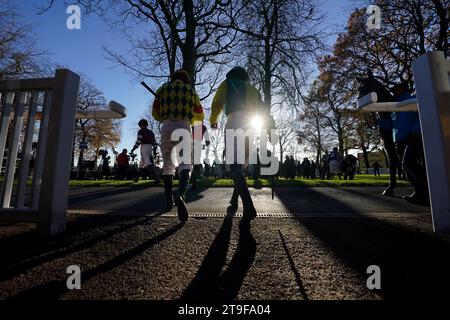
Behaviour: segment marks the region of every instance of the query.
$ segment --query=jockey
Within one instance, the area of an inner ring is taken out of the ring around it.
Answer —
[[[137,135],[137,139],[131,151],[132,155],[136,149],[140,147],[141,161],[139,166],[140,168],[139,172],[135,180],[137,182],[143,171],[143,169],[147,169],[151,168],[155,176],[155,185],[159,184],[159,177],[156,171],[154,163],[153,154],[153,148],[156,147],[156,143],[155,136],[152,130],[148,129],[148,121],[144,119],[139,121],[138,125],[140,129]]]
[[[247,130],[251,128],[251,120],[255,114],[259,114],[269,118],[269,111],[262,102],[259,92],[249,81],[249,77],[245,69],[241,67],[234,67],[226,76],[226,80],[221,83],[216,93],[212,103],[210,122],[213,129],[217,129],[218,117],[223,110],[227,117],[226,130],[230,129],[234,130],[239,129]],[[238,148],[236,138],[229,142],[226,137],[225,142],[226,148],[234,148],[235,157],[230,166],[230,172],[234,182],[234,189],[232,198],[230,202],[230,209],[237,210],[239,195],[243,203],[243,222],[249,222],[256,217],[256,212],[245,179],[243,171],[244,165],[237,162],[236,152]],[[245,167],[248,163],[250,142],[247,136],[245,144]]]
[[[178,162],[179,185],[177,194],[175,197],[175,204],[178,209],[178,216],[181,222],[187,221],[188,217],[188,212],[185,203],[184,198],[188,185],[190,173],[192,169],[192,142],[191,125],[197,125],[202,123],[204,115],[200,100],[192,85],[188,73],[183,70],[178,70],[171,75],[170,82],[164,84],[157,90],[155,99],[153,104],[152,113],[154,119],[162,123],[161,136],[161,149],[163,160],[163,165],[164,187],[167,204],[167,210],[171,210],[173,206],[172,186],[175,167],[172,157],[172,153],[175,147],[182,142],[191,148],[182,148],[176,153],[182,157]],[[177,141],[172,141],[172,133],[179,129],[186,130],[189,134],[185,135]],[[182,141],[185,139],[189,141]]]

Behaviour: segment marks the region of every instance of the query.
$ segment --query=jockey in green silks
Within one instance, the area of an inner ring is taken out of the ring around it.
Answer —
[[[248,74],[244,68],[240,67],[236,67],[227,73],[226,80],[221,83],[213,99],[210,120],[211,128],[217,128],[218,118],[222,111],[227,115],[227,121],[225,129],[237,130],[238,129],[249,130],[252,126],[252,118],[259,114],[264,120],[265,124],[264,128],[274,128],[274,122],[269,109],[262,101],[258,90],[250,83]],[[237,210],[239,195],[243,203],[243,222],[249,222],[256,217],[256,211],[246,183],[243,171],[244,167],[248,164],[250,140],[246,137],[245,144],[245,164],[239,164],[236,157],[229,163],[230,167],[230,171],[234,184],[234,189],[232,198],[230,202],[230,209]],[[226,148],[234,148],[235,154],[238,147],[236,138],[231,139],[226,136],[225,143]]]

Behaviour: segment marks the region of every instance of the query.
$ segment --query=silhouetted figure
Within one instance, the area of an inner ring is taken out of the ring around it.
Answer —
[[[119,180],[123,180],[126,178],[128,169],[129,169],[129,158],[127,149],[123,149],[122,153],[119,154],[116,159],[117,167],[117,171],[116,178]]]
[[[316,179],[316,174],[317,166],[315,162],[316,161],[311,161],[311,179]]]
[[[222,110],[227,117],[226,130],[233,130],[242,129],[247,130],[251,128],[251,120],[256,113],[268,118],[269,111],[262,102],[258,90],[250,84],[248,74],[244,68],[240,67],[236,67],[227,73],[226,80],[222,82],[217,91],[213,100],[210,120],[211,128],[217,128],[218,118]],[[227,158],[227,165],[230,165],[230,174],[234,183],[234,189],[232,198],[230,201],[230,206],[233,210],[237,209],[239,195],[243,203],[243,217],[240,224],[246,224],[256,217],[256,211],[248,188],[244,176],[244,168],[248,163],[250,142],[247,136],[245,142],[245,164],[238,163],[237,153],[244,146],[238,146],[238,138],[225,138],[225,147],[234,149],[235,156],[233,160]]]
[[[321,179],[323,180],[327,179],[330,180],[330,171],[329,156],[328,152],[324,152],[326,153],[322,156],[321,163],[322,161],[321,168]]]
[[[297,177],[301,178],[303,173],[302,165],[300,161],[298,161],[297,164],[296,169],[296,173]]]
[[[401,166],[400,162],[398,158],[392,132],[393,128],[391,113],[387,112],[380,112],[376,113],[379,132],[384,144],[385,149],[389,160],[390,180],[389,186],[382,194],[385,196],[392,196],[397,185],[396,174],[397,168]],[[360,83],[358,99],[372,92],[377,93],[378,102],[389,102],[393,101],[393,97],[389,91],[377,80],[375,78],[371,70],[368,70],[368,77],[364,79],[357,79]]]
[[[110,174],[110,170],[109,166],[110,160],[111,159],[108,155],[108,151],[106,150],[100,150],[99,153],[100,156],[101,154],[101,173],[100,180],[104,178],[107,180],[109,179]]]
[[[305,157],[302,163],[303,174],[303,178],[308,179],[312,178],[311,177],[311,163],[309,159]]]
[[[344,179],[345,180],[350,179],[348,180],[353,180],[356,173],[357,158],[355,156],[351,155],[347,155],[341,162],[341,172],[343,173]]]
[[[422,204],[429,204],[428,185],[425,164],[421,133],[419,117],[417,112],[396,112],[392,114],[393,128],[393,136],[399,158],[411,184],[415,191],[409,196],[403,198],[407,201]],[[412,98],[406,83],[397,84],[393,89],[394,97],[397,102],[407,100]]]
[[[329,156],[330,170],[330,176],[332,180],[336,174],[337,175],[338,175],[340,181],[341,179],[341,174],[340,167],[342,158],[338,151],[338,147],[334,147],[332,152],[331,152]]]
[[[372,165],[374,171],[374,175],[380,177],[380,170],[381,166],[376,160]]]

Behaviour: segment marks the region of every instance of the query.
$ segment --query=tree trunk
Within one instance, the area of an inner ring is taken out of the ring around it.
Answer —
[[[319,118],[317,116],[315,120],[316,120],[317,136],[318,137],[317,144],[317,154],[316,163],[320,163],[322,150],[323,149],[322,147],[321,134]]]
[[[78,165],[79,169],[84,160],[84,148],[80,148],[79,156],[78,158],[78,162],[77,167]],[[85,132],[84,132],[82,137],[81,142],[82,143],[84,144],[86,142],[86,138],[87,136]],[[84,131],[84,127],[81,129]]]
[[[445,57],[448,57],[449,52],[449,43],[447,40],[447,35],[449,27],[449,21],[447,17],[447,12],[440,0],[434,0],[432,1],[435,7],[436,12],[439,18],[439,35],[438,42],[436,48],[436,50],[445,52],[444,53]]]
[[[75,141],[75,134],[73,138],[72,149],[72,153],[71,166],[72,170],[75,166],[75,148],[76,150]]]
[[[192,0],[183,0],[183,6],[185,14],[186,28],[186,37],[185,42],[181,48],[183,59],[183,69],[188,73],[193,85],[195,84],[195,66],[196,62],[195,43],[195,36],[196,28],[194,16],[194,8]]]
[[[339,124],[338,127],[338,132],[339,150],[339,154],[340,154],[342,158],[344,154],[344,135],[342,127]]]
[[[280,149],[280,163],[284,162],[283,161],[283,156],[284,152],[283,151],[283,147],[281,141],[281,139],[279,143]]]
[[[169,66],[169,70],[170,74],[173,74],[176,70],[176,61],[177,45],[175,40],[173,36],[172,35],[170,43],[170,47],[171,53],[170,51]]]
[[[271,80],[272,76],[271,71],[271,58],[270,43],[270,39],[266,39],[265,44],[265,54],[264,75],[264,101],[268,109],[270,110],[271,106]]]
[[[366,173],[368,173],[368,168],[369,170],[370,166],[368,155],[367,149],[363,144],[361,147],[363,153],[363,157],[366,169]]]

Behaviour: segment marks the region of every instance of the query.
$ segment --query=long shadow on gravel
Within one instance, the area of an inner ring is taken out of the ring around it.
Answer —
[[[152,217],[137,218],[131,223],[119,226],[111,230],[99,232],[92,236],[86,235],[82,239],[70,237],[60,237],[44,244],[41,244],[33,248],[29,245],[26,251],[8,255],[2,256],[2,260],[0,264],[0,283],[8,279],[26,272],[26,271],[45,263],[77,252],[94,246],[98,243],[112,237],[117,234],[127,231],[139,225],[146,223],[155,217]],[[110,223],[125,222],[125,219],[114,219],[114,217],[96,217],[98,222],[95,227],[100,227],[108,221]]]
[[[221,274],[222,270],[225,265],[231,234],[234,212],[228,212],[221,227],[195,277],[183,293],[180,300],[187,301],[215,301],[232,300],[236,298],[246,274],[253,263],[256,255],[256,242],[252,235],[249,227],[240,228],[240,233],[237,248],[233,257],[228,267],[225,272]]]
[[[128,186],[130,187],[116,187],[112,188],[104,187],[103,190],[98,190],[77,194],[73,194],[69,196],[69,207],[72,205],[88,201],[98,200],[105,197],[116,196],[123,196],[129,192],[134,192],[137,190],[142,190],[146,188],[144,187]],[[163,199],[163,196],[161,192],[161,199]]]
[[[128,261],[141,254],[156,244],[161,242],[174,234],[183,227],[184,224],[179,223],[155,237],[150,239],[131,249],[91,269],[81,272],[81,281],[86,282],[90,279],[96,276],[110,271],[122,265]],[[25,291],[9,299],[11,300],[56,300],[69,291],[65,279],[58,281],[52,281]]]
[[[141,217],[135,216],[100,215],[88,216],[82,216],[72,221],[68,222],[65,232],[52,237],[41,237],[37,235],[35,231],[29,231],[15,235],[6,238],[0,239],[0,282],[4,281],[11,277],[18,275],[42,264],[88,248],[93,246],[100,242],[120,233],[125,232],[137,226],[148,222],[162,213],[163,212],[150,216]],[[146,203],[153,203],[154,197],[150,197],[141,202]],[[116,211],[125,210],[127,208],[117,208]]]
[[[378,291],[384,298],[391,299],[426,298],[424,299],[450,297],[450,239],[446,237],[440,237],[432,233],[430,224],[428,233],[414,226],[414,222],[422,224],[427,223],[426,217],[404,218],[406,222],[402,225],[371,217],[358,216],[354,218],[302,218],[298,219],[299,224],[305,227],[327,247],[345,264],[360,274],[363,285],[369,276],[366,272],[369,265],[378,265],[381,270],[381,285],[382,289]],[[325,195],[317,193],[317,197],[329,208],[338,208],[344,212],[354,212],[354,210],[336,199],[322,199]],[[276,193],[279,198],[291,212],[297,212],[293,203],[285,201],[289,195],[282,193]],[[301,197],[301,192],[298,192],[297,197]],[[307,192],[315,192],[313,188]],[[294,242],[301,240],[289,239]]]

